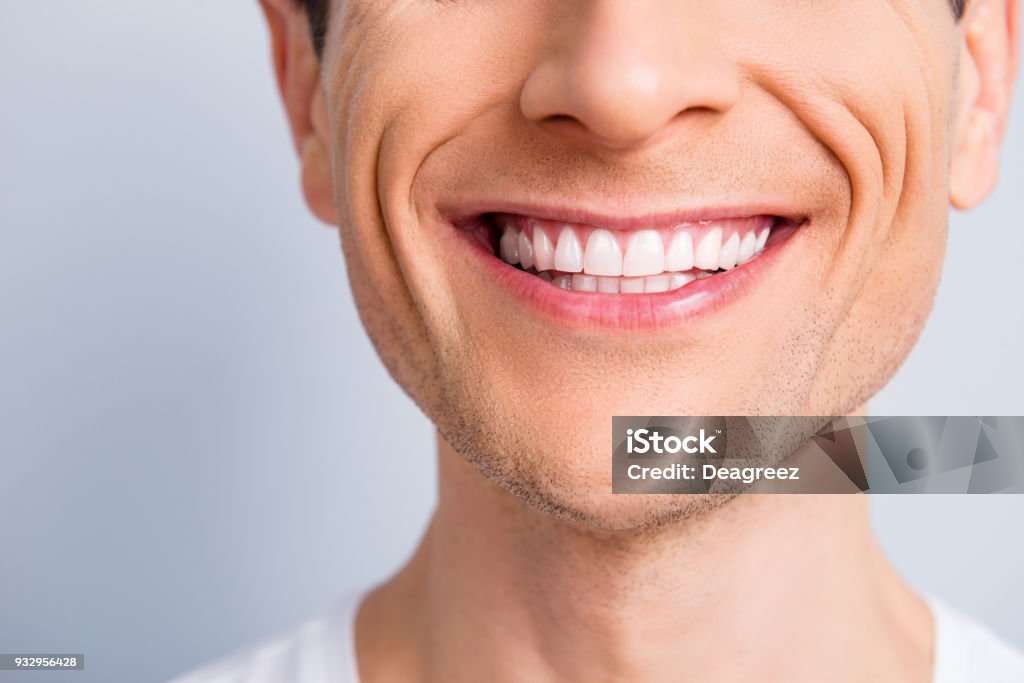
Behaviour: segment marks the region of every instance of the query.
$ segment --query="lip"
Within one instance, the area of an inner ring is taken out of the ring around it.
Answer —
[[[525,203],[499,199],[494,201],[478,200],[461,204],[456,208],[441,207],[440,214],[444,219],[458,229],[464,229],[477,223],[482,214],[514,214],[542,220],[588,225],[611,230],[634,230],[648,228],[666,228],[688,223],[766,216],[776,216],[788,222],[799,222],[804,220],[804,216],[790,205],[753,202],[749,203],[694,207],[678,207],[666,210],[652,210],[642,214],[628,210],[628,202],[604,208],[589,206],[585,201],[573,206]]]
[[[495,296],[505,296],[528,315],[541,316],[547,324],[576,331],[597,330],[657,330],[700,319],[726,308],[751,293],[777,263],[784,246],[794,234],[808,227],[810,220],[789,207],[773,207],[760,204],[711,208],[692,208],[635,216],[600,213],[583,208],[563,208],[552,206],[529,206],[512,202],[489,202],[459,206],[458,211],[444,212],[445,221],[458,239],[454,240],[474,256],[461,262],[476,270],[488,287],[496,288]],[[506,213],[547,220],[589,225],[615,230],[666,227],[689,223],[766,215],[780,218],[761,254],[741,266],[692,282],[674,291],[646,294],[607,294],[564,290],[501,260],[490,246],[474,236],[482,225],[482,217],[492,213]]]

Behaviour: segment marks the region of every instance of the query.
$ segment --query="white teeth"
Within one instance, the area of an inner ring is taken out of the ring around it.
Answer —
[[[733,233],[727,241],[723,244],[720,256],[719,267],[724,270],[728,270],[733,268],[737,265],[737,261],[740,243],[740,238],[737,233]]]
[[[622,268],[623,274],[627,276],[642,276],[659,274],[665,270],[665,258],[663,244],[660,234],[654,230],[641,230],[630,236]]]
[[[770,234],[770,228],[766,228],[758,235],[757,239],[755,252],[759,252],[763,250]]]
[[[682,230],[678,230],[674,236],[666,253],[665,262],[665,270],[672,271],[686,271],[692,269],[694,264],[694,258],[692,238],[688,231]]]
[[[568,273],[577,273],[583,271],[583,252],[574,230],[566,225],[561,232],[559,236],[554,258],[554,266],[556,270]]]
[[[701,241],[695,252],[694,259],[694,264],[696,268],[706,270],[715,270],[719,267],[721,251],[721,242],[722,232],[721,228],[716,227],[707,233]]]
[[[658,275],[641,277],[600,277],[577,273],[572,275],[562,274],[552,277],[551,272],[543,272],[539,276],[557,287],[576,292],[595,292],[607,294],[629,294],[660,293],[678,289],[698,278],[692,273],[663,273]]]
[[[568,275],[560,275],[553,278],[552,283],[554,286],[567,290],[572,290],[572,276]]]
[[[518,250],[519,235],[513,228],[505,228],[500,241],[500,255],[503,260],[510,264],[515,264],[519,263]]]
[[[550,240],[544,230],[535,227],[533,234],[533,256],[535,267],[537,271],[544,271],[554,269],[554,249]]]
[[[658,293],[668,291],[670,287],[670,276],[666,274],[650,276],[645,278],[645,293]]]
[[[738,264],[741,265],[750,260],[754,255],[757,248],[757,238],[754,232],[751,231],[746,234],[740,244],[738,255]]]
[[[645,282],[646,278],[642,277],[625,277],[620,279],[620,289],[621,293],[644,293],[645,289]]]
[[[538,225],[534,224],[531,238],[525,230],[521,232],[512,225],[499,222],[497,227],[502,230],[499,242],[499,255],[502,260],[525,270],[533,270],[544,280],[568,291],[635,294],[673,291],[698,279],[712,276],[719,269],[728,270],[746,263],[763,251],[770,236],[771,228],[745,234],[733,233],[723,243],[721,226],[710,229],[695,248],[692,233],[683,229],[676,229],[666,250],[661,231],[641,230],[629,234],[624,259],[619,243],[619,236],[605,229],[591,229],[584,249],[573,225],[564,225],[557,236],[557,245],[553,245],[548,233]]]
[[[580,274],[576,274],[572,276],[572,289],[575,291],[594,292],[598,292],[598,278],[595,276]]]
[[[518,235],[518,240],[517,251],[521,266],[525,269],[529,269],[534,265],[533,256],[533,250],[531,242],[524,231]]]
[[[673,273],[670,277],[670,282],[669,286],[670,290],[674,290],[693,282],[696,278],[695,276],[689,273]]]
[[[608,230],[597,229],[592,232],[587,241],[584,259],[583,270],[588,274],[606,276],[618,276],[622,274],[622,254],[616,239]]]

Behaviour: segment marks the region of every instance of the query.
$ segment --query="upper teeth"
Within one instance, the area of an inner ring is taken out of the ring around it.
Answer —
[[[625,232],[568,224],[558,224],[527,219],[500,217],[498,223],[502,230],[499,247],[500,255],[505,262],[539,272],[556,271],[560,274],[553,278],[553,285],[588,291],[611,291],[612,285],[603,281],[618,278],[617,292],[644,291],[635,281],[644,280],[648,291],[663,291],[685,285],[702,274],[698,271],[728,270],[749,261],[763,250],[771,230],[769,219],[744,219],[717,225],[709,223],[687,224],[664,230],[648,229]],[[691,270],[687,278],[671,277]]]

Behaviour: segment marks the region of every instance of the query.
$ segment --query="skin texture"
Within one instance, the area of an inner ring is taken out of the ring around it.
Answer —
[[[824,602],[856,633],[818,626],[821,639],[868,647],[905,680],[928,680],[928,614],[876,555],[861,501],[743,497],[707,516],[716,501],[682,496],[612,496],[607,434],[611,415],[850,415],[888,381],[912,348],[929,313],[941,270],[949,205],[973,207],[993,188],[1016,62],[1017,2],[973,0],[958,26],[945,0],[863,0],[831,3],[626,0],[499,0],[495,1],[347,0],[333,4],[322,59],[316,58],[304,14],[289,0],[263,0],[273,39],[274,62],[302,167],[302,186],[313,213],[339,230],[354,295],[364,324],[389,372],[439,428],[442,496],[430,531],[409,567],[368,600],[360,616],[360,657],[365,680],[458,679],[445,665],[491,672],[499,647],[512,647],[537,680],[659,680],[685,655],[677,638],[637,638],[705,618],[719,629],[771,630],[779,609],[796,625]],[[548,202],[626,216],[682,208],[783,203],[806,221],[755,287],[727,306],[679,324],[601,331],[553,323],[519,302],[471,259],[446,216],[450,207],[482,198]],[[782,555],[796,533],[817,543],[788,549],[803,564],[766,563],[762,573],[788,601],[753,608],[760,593],[738,589],[741,561],[765,556],[756,534],[777,538]],[[803,680],[834,666],[851,680],[879,680],[826,648],[798,663],[776,663],[787,680]],[[707,680],[738,680],[747,673],[722,650],[691,637],[692,656],[706,658]],[[571,644],[547,632],[530,603],[589,627]],[[461,634],[475,634],[495,648],[442,654]],[[811,586],[807,568],[825,564],[843,580]],[[503,636],[488,630],[480,604],[502,612]],[[510,560],[487,574],[471,572],[484,554]],[[748,646],[778,651],[777,640],[753,638]],[[707,580],[698,586],[678,574],[681,567]],[[840,573],[828,558],[841,550],[846,561]],[[461,533],[481,539],[470,547],[456,539]]]

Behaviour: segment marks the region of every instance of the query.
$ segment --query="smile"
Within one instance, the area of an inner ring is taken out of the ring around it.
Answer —
[[[512,205],[490,208],[477,204],[441,212],[476,256],[458,261],[480,271],[476,283],[503,298],[530,315],[539,314],[556,325],[578,329],[624,329],[661,328],[716,311],[742,299],[759,284],[794,266],[799,256],[779,257],[789,249],[781,249],[810,222],[789,207],[739,208],[688,209],[672,214],[636,216],[543,206]]]
[[[773,229],[781,219],[765,216],[685,223],[662,229],[612,230],[593,226],[556,222],[512,214],[496,214],[490,218],[497,240],[497,254],[503,261],[564,290],[605,294],[641,294],[674,291],[699,280],[743,266],[763,252]]]

